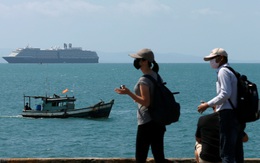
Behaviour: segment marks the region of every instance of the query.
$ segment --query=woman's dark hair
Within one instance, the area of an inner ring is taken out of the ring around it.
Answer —
[[[148,62],[148,66],[151,68],[152,67],[152,70],[157,73],[159,72],[159,66],[156,61],[150,62],[149,60]],[[147,60],[143,58],[142,58],[143,61]],[[151,66],[153,65],[153,67]]]
[[[150,62],[148,63],[150,68],[152,65],[153,64],[152,70],[157,73],[159,72],[159,66],[156,61],[151,62],[153,63]]]

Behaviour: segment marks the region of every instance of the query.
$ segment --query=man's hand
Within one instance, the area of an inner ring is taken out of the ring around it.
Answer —
[[[202,114],[209,106],[206,102],[201,103],[198,107],[198,112]]]

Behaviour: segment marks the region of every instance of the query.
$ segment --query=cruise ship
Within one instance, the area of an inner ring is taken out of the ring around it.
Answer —
[[[9,56],[3,57],[8,63],[98,63],[99,58],[96,52],[94,51],[84,50],[83,51],[81,47],[72,47],[71,43],[68,44],[64,43],[64,49],[58,48],[43,49],[37,48],[33,48],[28,46],[24,48],[20,48],[13,51],[12,52]]]

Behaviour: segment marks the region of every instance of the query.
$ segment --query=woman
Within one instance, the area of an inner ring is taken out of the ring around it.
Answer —
[[[137,115],[138,121],[138,125],[136,141],[136,163],[145,163],[146,161],[150,145],[156,163],[161,163],[166,162],[164,154],[164,135],[166,128],[164,125],[158,124],[152,120],[148,111],[148,107],[152,100],[150,95],[154,88],[152,81],[145,77],[141,77],[138,81],[134,88],[135,93],[131,92],[126,86],[114,90],[119,94],[126,94],[130,96],[138,105]],[[149,49],[143,49],[134,54],[129,55],[135,59],[133,63],[134,67],[141,70],[143,74],[149,74],[157,80],[157,75],[159,70],[159,66],[155,61],[153,52]]]

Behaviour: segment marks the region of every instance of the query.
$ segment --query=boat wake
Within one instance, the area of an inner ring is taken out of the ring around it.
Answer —
[[[1,115],[0,118],[23,118],[22,115]]]

